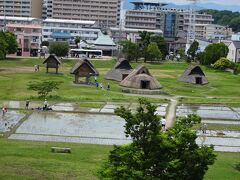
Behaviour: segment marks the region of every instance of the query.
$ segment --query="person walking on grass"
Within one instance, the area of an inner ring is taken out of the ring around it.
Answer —
[[[103,89],[103,84],[101,82],[99,85],[100,89],[104,90]]]
[[[110,84],[108,82],[107,86],[107,90],[110,91]]]

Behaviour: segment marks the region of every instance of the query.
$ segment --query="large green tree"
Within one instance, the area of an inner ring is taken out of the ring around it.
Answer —
[[[145,63],[148,59],[148,57],[147,50],[150,43],[156,43],[158,47],[158,48],[161,52],[161,53],[164,58],[167,54],[168,50],[167,51],[167,46],[166,42],[163,37],[150,32],[142,31],[140,31],[139,34],[140,38],[139,45],[141,52],[142,57],[144,57],[144,59]]]
[[[6,59],[5,58],[6,54],[7,50],[6,51],[7,47],[7,44],[3,38],[2,39],[0,35],[0,60]]]
[[[140,54],[139,45],[136,43],[134,43],[128,40],[123,40],[125,41],[121,41],[120,44],[123,48],[122,51],[126,59],[129,61],[135,60],[137,62],[140,56]]]
[[[141,52],[142,57],[144,57],[144,62],[148,61],[147,60],[147,50],[149,43],[150,45],[151,39],[151,35],[152,35],[154,34],[146,31],[140,31],[139,33],[140,39],[139,44]]]
[[[159,35],[152,35],[150,38],[150,42],[155,42],[158,46],[159,50],[160,50],[163,57],[165,57],[167,54],[168,53],[167,44],[163,37]]]
[[[13,54],[17,52],[18,44],[16,38],[14,34],[10,32],[5,32],[5,40],[7,44],[7,54]]]
[[[146,58],[152,62],[153,61],[158,61],[162,60],[162,54],[158,47],[157,43],[153,42],[152,42],[148,45],[146,53],[147,54]]]
[[[10,32],[0,32],[0,37],[1,41],[4,41],[6,46],[4,47],[3,45],[1,48],[2,50],[0,51],[4,52],[4,58],[2,59],[5,59],[7,54],[13,54],[17,52],[18,45],[17,42],[16,38],[14,34]]]
[[[228,54],[229,49],[228,48],[224,43],[215,43],[208,45],[205,49],[204,51],[203,62],[201,62],[202,64],[207,65],[213,64],[218,60],[223,57],[226,57]]]
[[[199,47],[199,43],[196,41],[194,41],[191,45],[187,51],[187,54],[192,58],[190,59],[194,60],[197,53],[197,51]]]
[[[125,128],[125,133],[127,137],[131,137],[132,143],[127,145],[117,146],[115,145],[110,153],[108,160],[99,172],[99,177],[103,179],[121,179],[144,180],[160,179],[167,180],[171,179],[173,180],[177,179],[182,180],[201,180],[208,169],[208,165],[213,164],[216,156],[213,152],[213,147],[204,146],[204,145],[199,146],[196,142],[197,137],[196,132],[192,130],[192,126],[198,123],[202,120],[199,116],[191,114],[186,117],[180,118],[175,123],[174,127],[165,132],[161,131],[160,117],[155,114],[156,106],[144,99],[139,99],[140,104],[135,115],[130,111],[132,110],[121,107],[115,110],[115,113],[126,121]]]
[[[69,55],[68,54],[69,50],[69,46],[68,42],[63,42],[57,41],[55,42],[51,42],[49,48],[49,50],[50,54],[54,54],[59,57],[63,56],[62,57]]]

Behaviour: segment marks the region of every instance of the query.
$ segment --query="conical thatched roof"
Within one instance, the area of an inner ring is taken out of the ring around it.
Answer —
[[[207,84],[208,82],[208,81],[205,75],[200,66],[198,66],[190,65],[185,71],[181,77],[180,76],[179,81],[195,84]]]
[[[142,89],[152,89],[150,90],[158,89],[162,88],[162,87],[158,81],[153,77],[149,71],[144,65],[140,65],[129,74],[120,84],[122,86],[131,88]]]
[[[72,74],[76,74],[83,75],[83,76],[88,74],[89,75],[96,76],[94,75],[99,75],[99,72],[95,69],[93,65],[89,60],[85,59],[84,60],[80,60],[79,62],[74,65],[70,73]]]
[[[114,66],[105,76],[106,79],[118,81],[122,81],[124,77],[125,77],[129,74],[131,73],[132,69],[131,65],[129,63],[126,59],[120,59]]]
[[[43,63],[44,64],[50,61],[55,61],[59,64],[61,64],[61,62],[57,57],[55,54],[50,54],[48,57]]]

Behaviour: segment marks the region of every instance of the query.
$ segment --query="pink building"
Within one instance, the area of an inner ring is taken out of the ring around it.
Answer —
[[[42,27],[38,25],[33,25],[15,24],[7,24],[6,27],[7,31],[14,33],[17,38],[18,45],[18,49],[16,55],[19,56],[37,56],[38,52],[38,51],[40,48],[42,33]]]

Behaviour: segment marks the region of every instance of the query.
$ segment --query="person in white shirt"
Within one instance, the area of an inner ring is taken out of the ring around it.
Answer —
[[[162,128],[165,132],[166,121],[165,116],[163,116],[161,120]]]
[[[43,110],[47,110],[48,104],[47,100],[46,98],[44,102],[44,106]]]

